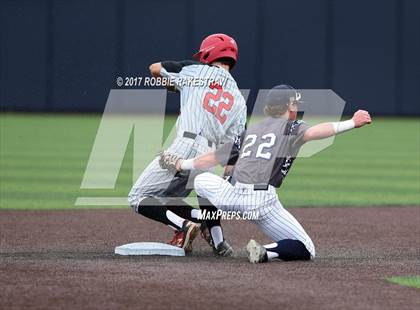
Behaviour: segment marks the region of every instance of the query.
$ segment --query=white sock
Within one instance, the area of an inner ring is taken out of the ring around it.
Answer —
[[[185,220],[177,215],[173,212],[169,210],[167,210],[166,213],[166,215],[169,221],[171,221],[173,224],[179,228],[182,228],[183,224],[183,223]]]
[[[270,244],[264,245],[265,248],[268,249],[277,247],[279,245],[276,243],[272,243]]]
[[[214,245],[217,249],[217,247],[221,242],[223,242],[223,235],[222,230],[220,226],[213,226],[210,231]]]
[[[265,247],[267,251],[267,255],[268,259],[278,258],[277,257],[279,256],[277,252],[272,251],[268,251],[270,250],[268,249],[275,248],[279,245],[276,243],[272,243],[270,244],[264,245],[264,249]]]
[[[277,257],[279,256],[278,253],[267,250],[267,255],[268,259],[278,258]]]
[[[193,209],[192,211],[191,209],[191,217],[197,219],[201,216],[201,210],[197,209]]]

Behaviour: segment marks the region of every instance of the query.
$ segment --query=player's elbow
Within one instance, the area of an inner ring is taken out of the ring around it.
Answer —
[[[152,76],[156,77],[160,76],[161,67],[161,63],[154,63],[149,66],[149,69]]]

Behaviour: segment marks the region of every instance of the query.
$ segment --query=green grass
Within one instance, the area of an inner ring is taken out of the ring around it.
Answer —
[[[280,198],[285,206],[315,206],[350,205],[354,206],[375,205],[420,205],[419,149],[420,145],[420,118],[378,118],[368,127],[339,135],[332,146],[310,158],[298,158],[285,182],[279,191]],[[133,138],[132,136],[114,190],[81,190],[80,186],[100,121],[100,115],[10,114],[0,114],[0,208],[73,208],[77,197],[106,196],[126,197],[132,183]],[[155,117],[148,116],[142,119],[140,132],[149,135],[154,131]],[[158,148],[151,148],[147,157],[151,158]],[[144,167],[150,159],[144,157],[139,166]],[[170,118],[164,126],[167,130],[173,122]]]
[[[412,276],[410,277],[392,277],[385,279],[388,281],[392,283],[398,284],[404,286],[412,287],[416,288],[420,288],[420,276]]]

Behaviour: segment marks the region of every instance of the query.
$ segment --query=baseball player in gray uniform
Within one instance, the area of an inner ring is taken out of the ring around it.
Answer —
[[[275,242],[263,246],[251,239],[247,246],[249,260],[253,263],[260,263],[276,258],[284,260],[308,260],[315,257],[315,248],[311,239],[300,224],[282,205],[276,193],[290,169],[301,146],[307,141],[326,138],[351,129],[361,127],[372,122],[368,111],[358,110],[351,119],[343,122],[323,123],[310,127],[304,122],[295,119],[301,94],[290,86],[286,85],[275,86],[268,94],[264,111],[267,117],[262,121],[252,126],[242,134],[241,139],[214,152],[210,152],[193,159],[184,160],[168,153],[162,156],[171,157],[171,163],[179,171],[186,169],[205,169],[218,164],[236,164],[232,177],[228,181],[208,172],[198,175],[194,183],[197,194],[206,198],[218,208],[227,211],[245,212],[254,211],[258,212],[259,218],[254,222]]]
[[[193,56],[200,61],[165,61],[152,64],[149,69],[154,77],[166,77],[180,94],[180,114],[176,123],[176,137],[168,150],[172,153],[187,159],[216,149],[224,143],[233,139],[241,134],[245,127],[246,119],[246,103],[230,71],[237,61],[238,48],[234,39],[224,34],[213,34],[204,39],[198,53]],[[159,157],[156,157],[141,174],[129,193],[128,200],[131,207],[138,213],[167,225],[175,229],[175,234],[170,244],[183,248],[187,251],[191,251],[191,243],[199,231],[198,210],[193,208],[178,197],[187,197],[193,188],[187,188],[187,184],[190,174],[171,172],[159,167]],[[225,256],[232,254],[232,249],[224,239],[219,220],[211,220],[202,225],[202,234],[212,247],[216,254]],[[209,203],[204,201],[205,208],[209,209],[216,208]]]

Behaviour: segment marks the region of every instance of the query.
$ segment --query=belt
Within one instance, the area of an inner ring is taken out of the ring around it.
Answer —
[[[198,136],[197,134],[185,131],[183,133],[183,137],[191,139],[196,139],[197,135]],[[212,142],[207,139],[203,137],[203,138],[207,140],[208,146],[211,148],[213,144]]]
[[[264,190],[268,190],[269,186],[269,184],[250,184],[248,185],[253,185],[253,190],[257,191]],[[230,176],[228,180],[232,185],[233,186],[235,186],[236,183],[236,179],[232,176]]]

